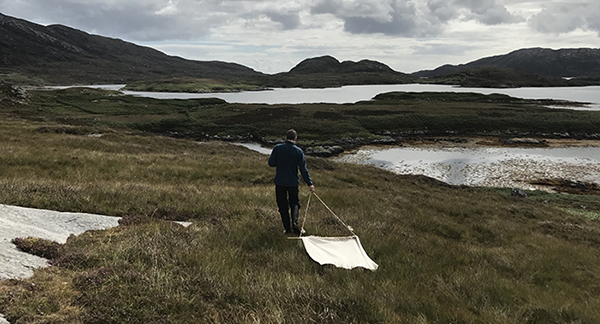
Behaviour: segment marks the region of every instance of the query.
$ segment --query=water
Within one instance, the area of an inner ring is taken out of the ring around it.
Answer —
[[[535,148],[499,148],[495,147],[430,149],[406,147],[396,147],[392,148],[362,148],[351,154],[345,154],[335,159],[339,161],[374,165],[399,174],[422,174],[450,184],[495,187],[521,187],[527,189],[535,189],[535,185],[530,184],[531,181],[556,178],[597,183],[600,179],[600,147]]]
[[[395,148],[363,148],[352,154],[346,154],[334,159],[345,162],[371,164],[401,174],[423,174],[451,184],[502,187],[518,186],[526,188],[534,188],[528,181],[545,178],[559,178],[599,183],[600,176],[600,148],[589,147],[585,148],[538,149],[530,148],[461,148],[429,149],[399,147]],[[582,87],[494,89],[482,88],[462,88],[440,85],[407,84],[409,85],[374,85],[319,89],[276,89],[269,91],[230,93],[209,93],[205,94],[137,92],[125,91],[125,94],[158,98],[170,98],[183,99],[217,97],[233,103],[295,104],[300,103],[352,103],[363,100],[368,100],[380,93],[394,91],[420,92],[431,91],[475,92],[484,94],[501,93],[515,97],[531,99],[557,99],[592,103],[589,107],[576,109],[600,110],[600,86]],[[263,154],[270,154],[271,149],[264,148],[257,144],[242,144]],[[93,87],[117,90],[125,85],[92,86]]]
[[[450,184],[459,185],[494,187],[518,187],[526,189],[540,189],[541,187],[531,184],[532,181],[543,179],[561,179],[600,183],[600,147],[535,148],[514,148],[492,147],[464,148],[434,148],[396,147],[363,147],[351,153],[347,153],[333,159],[341,162],[373,165],[400,174],[425,175]],[[271,149],[263,147],[258,144],[239,144],[266,155],[270,154]]]
[[[296,104],[303,103],[333,103],[340,104],[372,99],[376,94],[394,91],[417,92],[473,92],[485,94],[498,93],[505,94],[515,97],[529,99],[553,99],[592,103],[586,107],[575,107],[571,109],[594,110],[600,110],[600,86],[580,87],[525,88],[498,89],[482,88],[465,88],[441,85],[406,84],[404,85],[377,85],[347,86],[336,88],[312,89],[288,88],[284,89],[278,88],[272,90],[231,93],[178,93],[144,92],[122,91],[126,94],[162,99],[220,98],[232,103]],[[121,89],[125,85],[107,85],[103,86],[89,86],[114,90]]]

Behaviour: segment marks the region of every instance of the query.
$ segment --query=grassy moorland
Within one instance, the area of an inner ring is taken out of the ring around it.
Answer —
[[[210,79],[202,79],[185,77],[183,78],[175,78],[159,80],[131,82],[124,87],[124,90],[137,91],[164,92],[178,92],[195,93],[218,92],[230,92],[251,91],[264,90],[264,88],[256,85],[247,84],[239,82]]]
[[[519,99],[497,94],[489,95],[450,93],[390,93],[377,96],[375,100],[358,102],[354,104],[308,104],[294,105],[232,104],[219,99],[164,100],[121,95],[117,92],[82,88],[72,88],[58,91],[29,91],[31,103],[27,111],[23,107],[16,113],[19,117],[29,113],[35,119],[41,119],[71,125],[118,127],[174,136],[199,139],[217,136],[232,136],[256,141],[279,138],[292,124],[303,135],[301,145],[333,143],[349,138],[372,140],[380,138],[382,133],[403,136],[418,134],[431,134],[516,136],[521,135],[546,137],[558,134],[576,137],[588,137],[600,134],[600,113],[596,111],[577,111],[566,109],[551,109],[543,106],[565,104],[560,102]]]
[[[600,223],[576,212],[581,204],[587,204],[586,211],[600,210],[597,198],[536,193],[533,199],[511,198],[509,189],[452,187],[428,178],[396,175],[373,167],[338,163],[325,159],[308,157],[308,164],[318,192],[331,208],[356,230],[368,254],[381,266],[377,271],[345,270],[316,264],[307,257],[301,242],[284,237],[274,203],[273,172],[266,164],[266,156],[219,141],[199,142],[162,136],[127,127],[115,114],[97,113],[97,121],[71,101],[64,100],[64,106],[37,103],[28,107],[2,106],[0,128],[0,202],[6,204],[123,216],[122,226],[104,231],[91,231],[69,239],[51,260],[52,267],[36,270],[32,278],[0,281],[0,311],[13,323],[473,323],[599,323]],[[347,235],[346,231],[313,199],[305,228],[312,235]],[[200,102],[167,101],[164,114],[186,113],[187,105],[198,107]],[[218,104],[206,107],[208,117],[212,110],[245,106]],[[320,105],[289,108],[305,115]],[[194,224],[186,228],[165,220],[188,220]],[[130,114],[150,123],[161,118]],[[142,101],[154,110],[158,102]],[[305,204],[307,190],[302,187],[301,198]],[[128,98],[117,97],[125,108]],[[381,112],[382,106],[368,105]],[[25,118],[15,117],[20,110]]]

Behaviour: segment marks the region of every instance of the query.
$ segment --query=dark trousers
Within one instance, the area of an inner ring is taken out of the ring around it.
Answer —
[[[299,201],[299,193],[298,186],[289,187],[283,186],[276,186],[276,197],[277,203],[284,228],[286,232],[292,232],[299,234],[300,231],[298,227],[298,218],[300,206]],[[291,212],[291,220],[290,217],[290,210]]]

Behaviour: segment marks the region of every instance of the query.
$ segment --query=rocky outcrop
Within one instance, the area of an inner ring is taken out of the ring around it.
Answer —
[[[15,85],[11,85],[4,83],[0,83],[0,107],[4,106],[25,105],[29,104],[30,97],[28,92],[21,87]]]
[[[35,237],[55,241],[63,244],[71,234],[79,234],[88,230],[99,229],[104,229],[117,226],[119,218],[92,214],[60,212],[11,206],[0,205],[0,259],[2,266],[0,270],[0,280],[4,279],[28,277],[32,275],[34,268],[47,266],[47,260],[18,250],[11,242],[15,237]]]

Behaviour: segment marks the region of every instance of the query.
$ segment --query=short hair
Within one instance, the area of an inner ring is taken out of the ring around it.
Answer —
[[[297,137],[297,132],[293,129],[291,129],[287,131],[286,135],[286,139],[289,140],[295,140]]]

